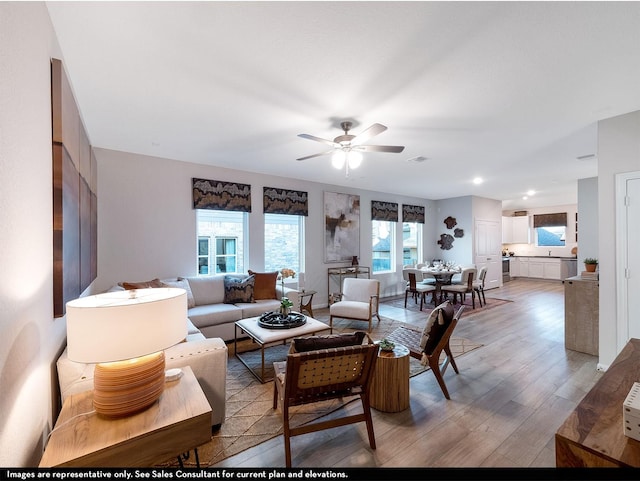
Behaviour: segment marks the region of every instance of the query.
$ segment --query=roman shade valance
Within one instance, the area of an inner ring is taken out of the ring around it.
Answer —
[[[263,213],[282,214],[308,216],[308,193],[303,191],[290,190],[271,187],[263,187]]]
[[[566,228],[567,222],[567,213],[554,213],[552,214],[544,214],[534,215],[533,226],[534,228],[543,227],[548,227],[565,226]]]
[[[372,220],[398,222],[398,203],[371,200],[371,212]]]
[[[406,222],[420,223],[425,224],[425,206],[408,205],[404,204],[402,206],[402,221]]]
[[[193,209],[204,209],[234,211],[251,212],[251,186],[247,184],[192,178],[193,192]]]

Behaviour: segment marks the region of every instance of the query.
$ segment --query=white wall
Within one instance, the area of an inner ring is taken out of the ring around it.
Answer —
[[[53,319],[52,174],[50,77],[50,57],[61,57],[46,7],[41,2],[0,2],[0,263],[3,279],[0,283],[0,466],[37,466],[42,453],[43,441],[51,426],[57,391],[54,362],[62,346],[66,332],[65,319]]]
[[[305,253],[305,288],[319,291],[314,298],[314,305],[327,305],[327,268],[347,264],[324,264],[324,191],[340,192],[360,195],[361,206],[360,223],[360,265],[371,266],[372,251],[371,230],[371,200],[390,201],[425,206],[427,213],[435,209],[434,201],[354,189],[233,170],[103,149],[96,149],[98,168],[98,276],[91,291],[100,292],[120,281],[137,281],[181,275],[196,275],[196,232],[195,211],[192,207],[191,179],[195,177],[252,184],[252,211],[249,216],[249,269],[260,271],[264,264],[262,197],[263,186],[286,188],[307,191],[309,196],[309,215],[305,221],[306,240]],[[375,275],[381,282],[381,295],[397,294],[401,273]],[[402,261],[401,226],[399,221],[396,239],[396,264]],[[426,234],[423,240],[425,246],[433,240]],[[427,227],[424,231],[431,232],[433,228]]]
[[[616,230],[615,219],[615,174],[636,171],[640,168],[640,111],[630,113],[598,122],[598,208],[599,228],[598,249],[599,269],[599,302],[600,306],[599,321],[599,360],[601,365],[606,367],[611,363],[621,348],[616,342],[618,325],[616,305],[616,243],[615,234]]]
[[[473,235],[474,231],[473,218],[473,198],[470,196],[466,196],[448,199],[439,200],[437,206],[435,223],[436,229],[435,236],[433,242],[437,249],[434,253],[434,258],[455,262],[460,265],[469,265],[474,264],[473,255]],[[464,236],[460,238],[455,238],[451,249],[447,250],[443,250],[437,243],[440,239],[441,234],[448,234],[454,237],[454,229],[459,228],[464,230]],[[452,229],[448,229],[444,221],[449,216],[456,219],[457,225]]]
[[[599,224],[598,213],[598,177],[592,177],[578,180],[578,274],[584,269],[583,259],[590,257],[598,258],[599,249],[598,240],[598,228]]]

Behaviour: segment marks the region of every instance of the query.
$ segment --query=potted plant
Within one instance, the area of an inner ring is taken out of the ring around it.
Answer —
[[[585,258],[584,260],[585,268],[587,272],[595,272],[598,262],[599,261],[595,258]]]

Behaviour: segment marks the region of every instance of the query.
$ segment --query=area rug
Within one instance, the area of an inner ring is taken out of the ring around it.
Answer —
[[[218,431],[214,433],[210,442],[197,448],[201,466],[210,466],[283,433],[280,408],[273,410],[273,381],[261,384],[235,356],[230,356],[227,369],[226,410],[225,421]],[[291,424],[300,425],[329,414],[344,407],[350,400],[332,400],[292,408]],[[265,351],[265,366],[270,369],[264,374],[270,378],[273,374],[272,365],[274,361],[284,360],[289,349],[287,345],[268,347]],[[460,356],[482,346],[467,339],[452,337],[450,342],[452,351],[456,359]],[[385,333],[403,324],[383,317],[372,333],[372,338],[376,340],[381,339]],[[260,351],[248,351],[243,353],[243,358],[251,365],[260,368]],[[420,361],[410,358],[410,375],[415,376],[430,368],[420,365]],[[185,466],[196,463],[192,456],[184,462]],[[170,461],[163,466],[176,466],[177,462]],[[340,326],[333,331],[341,331]]]
[[[495,298],[486,298],[486,305],[484,302],[481,308],[477,298],[476,297],[475,308],[474,310],[471,296],[467,295],[464,303],[465,307],[465,316],[473,312],[491,309],[513,301]],[[404,309],[404,294],[403,296],[383,301],[384,304],[395,307]],[[418,298],[417,303],[413,298],[409,297],[407,300],[407,304],[406,309],[414,311],[420,311],[420,302]],[[428,299],[429,302],[423,305],[422,313],[428,314],[434,307],[433,303],[431,303],[431,297],[429,294]],[[459,303],[454,306],[459,307]]]

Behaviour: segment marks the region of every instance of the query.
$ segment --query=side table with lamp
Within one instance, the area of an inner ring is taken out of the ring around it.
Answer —
[[[210,440],[211,407],[190,368],[186,367],[165,387],[165,363],[163,350],[182,341],[187,335],[187,308],[186,291],[176,288],[156,288],[113,292],[80,298],[67,303],[67,345],[69,359],[79,362],[95,363],[94,390],[70,396],[65,402],[42,459],[41,466],[55,465],[146,466],[165,460],[169,451],[176,455],[196,447]]]

